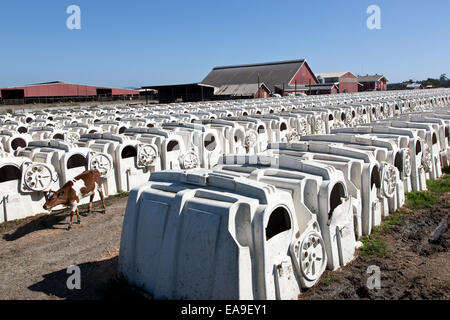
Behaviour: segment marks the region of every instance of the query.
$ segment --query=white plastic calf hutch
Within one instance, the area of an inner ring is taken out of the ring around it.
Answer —
[[[166,170],[178,170],[182,169],[185,170],[200,167],[200,161],[197,152],[192,149],[187,149],[184,142],[183,137],[178,134],[168,130],[153,128],[131,128],[126,131],[125,135],[141,141],[142,143],[151,144],[157,147],[160,157],[161,169]]]
[[[382,212],[384,212],[382,202],[379,197],[381,193],[381,188],[380,165],[371,152],[344,147],[338,147],[318,142],[300,142],[291,144],[281,143],[273,143],[268,146],[268,150],[277,150],[281,153],[307,152],[342,156],[344,157],[362,160],[365,164],[361,167],[355,166],[355,170],[361,170],[353,174],[361,175],[361,211],[362,235],[369,235],[374,227],[381,223]],[[386,204],[386,214],[388,213],[387,202]],[[382,186],[387,188],[387,186]]]
[[[25,148],[32,139],[32,137],[27,133],[20,134],[20,133],[10,131],[6,130],[1,130],[0,133],[0,141],[3,147],[4,151],[12,154],[17,150],[21,148]]]
[[[255,149],[257,140],[257,132],[251,129],[247,129],[236,122],[224,120],[212,119],[214,120],[204,120],[197,122],[208,127],[215,130],[219,136],[222,153],[227,154],[244,154],[249,153]]]
[[[297,220],[292,196],[289,192],[280,190],[271,185],[235,176],[214,173],[200,168],[186,172],[158,172],[151,175],[150,181],[130,193],[124,220],[119,257],[119,272],[132,284],[142,287],[156,298],[183,299],[297,299],[302,287],[310,287],[316,283],[326,266],[326,253],[317,223],[311,220],[309,225],[303,225]],[[313,261],[315,269],[310,268]]]
[[[89,148],[80,147],[66,142],[54,141],[32,141],[27,148],[19,151],[17,155],[26,157],[35,162],[43,163],[54,167],[59,176],[58,185],[54,190],[60,188],[67,182],[87,170],[94,169],[94,168],[99,170],[103,179],[103,186],[106,195],[112,195],[108,186],[108,178],[113,171],[112,158],[107,154],[96,152]],[[81,203],[87,203],[89,198],[81,199]],[[95,194],[95,201],[99,200],[99,195]]]
[[[424,167],[427,179],[435,179],[439,178],[442,174],[440,159],[440,147],[437,133],[431,125],[416,123],[412,122],[394,121],[386,120],[371,124],[374,126],[387,126],[397,128],[407,128],[412,131],[416,133],[424,142],[424,148],[422,152],[424,158],[422,164]]]
[[[392,178],[390,190],[383,190],[385,198],[388,198],[389,208],[389,212],[394,212],[405,203],[405,190],[404,185],[410,185],[410,174],[404,174],[404,154],[409,154],[409,148],[405,152],[399,149],[395,142],[391,140],[360,135],[337,134],[335,135],[323,135],[305,136],[300,139],[303,141],[318,141],[334,143],[342,143],[347,147],[371,151],[382,167],[381,177],[385,176],[387,170],[394,171],[390,176]],[[386,166],[384,163],[390,164]]]
[[[270,149],[265,152],[265,154],[274,157],[290,157],[296,159],[300,159],[313,161],[313,162],[332,166],[342,172],[346,183],[346,187],[349,197],[352,197],[352,207],[355,238],[358,239],[362,236],[362,216],[361,212],[362,208],[361,183],[361,171],[364,164],[364,160],[343,157],[334,155],[319,153],[304,152],[285,150]]]
[[[262,120],[257,119],[244,116],[242,117],[231,117],[227,118],[227,120],[235,122],[239,124],[244,127],[246,132],[245,141],[245,145],[248,147],[249,151],[248,153],[252,154],[260,152],[266,150],[269,139],[267,131],[266,125]]]
[[[147,181],[151,172],[161,169],[159,159],[159,154],[156,146],[149,144],[145,144],[139,141],[126,136],[105,133],[103,134],[96,134],[82,135],[81,140],[85,142],[85,146],[102,154],[108,154],[113,161],[113,167],[115,174],[115,178],[117,185],[117,191],[129,191],[136,186]]]
[[[193,150],[197,154],[200,161],[200,167],[208,169],[216,165],[219,158],[223,153],[221,142],[218,132],[215,130],[206,126],[198,124],[172,123],[167,123],[162,125],[162,129],[171,131],[179,135],[183,138],[184,144],[188,150]]]
[[[57,188],[59,184],[58,175],[52,165],[48,164],[30,161],[30,159],[23,157],[15,157],[6,153],[0,153],[0,223],[25,218],[43,212],[42,206],[45,202],[44,192]]]
[[[11,131],[9,132],[24,134],[24,133],[28,133],[28,124],[24,124],[16,121],[10,121],[6,123],[0,121],[0,130]]]
[[[346,128],[333,131],[333,133],[371,134],[369,135],[382,138],[395,139],[399,142],[397,144],[403,149],[409,149],[409,165],[408,162],[408,157],[405,153],[404,159],[405,167],[404,172],[407,173],[411,171],[410,177],[411,183],[411,189],[414,191],[422,191],[426,190],[426,180],[424,167],[422,164],[424,158],[422,154],[424,149],[424,143],[420,137],[413,131],[406,129],[378,126],[366,127]],[[412,191],[405,185],[405,190],[408,192]]]
[[[270,184],[282,190],[289,190],[293,197],[298,221],[305,221],[305,213],[307,222],[311,219],[311,214],[318,222],[326,249],[329,269],[334,270],[345,265],[354,258],[356,243],[354,229],[353,212],[356,199],[348,196],[343,175],[341,171],[336,170],[332,167],[311,161],[282,156],[278,158],[263,155],[245,156],[229,155],[220,160],[221,165],[216,166],[214,170],[221,170],[221,172],[236,172],[242,174],[249,179]]]

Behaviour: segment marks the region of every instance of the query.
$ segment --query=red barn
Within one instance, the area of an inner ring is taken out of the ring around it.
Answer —
[[[262,83],[269,89],[271,93],[275,93],[276,88],[285,88],[295,86],[310,85],[314,85],[318,83],[317,79],[304,58],[299,60],[294,60],[254,64],[228,66],[216,67],[203,79],[202,84],[213,86],[219,88],[228,85],[247,85],[259,88]]]
[[[316,74],[316,76],[320,82],[329,84],[334,83],[338,88],[338,93],[351,93],[358,92],[358,80],[356,76],[350,72],[336,72],[322,73]]]
[[[139,91],[135,90],[121,89],[83,85],[73,84],[69,84],[57,81],[59,82],[52,82],[16,87],[6,88],[0,89],[0,96],[5,104],[9,104],[42,103],[73,101],[106,100],[125,99],[135,98],[139,97]]]
[[[385,76],[376,74],[377,75],[374,75],[358,76],[358,82],[360,83],[359,90],[360,91],[386,91],[387,89],[387,82],[389,81]]]

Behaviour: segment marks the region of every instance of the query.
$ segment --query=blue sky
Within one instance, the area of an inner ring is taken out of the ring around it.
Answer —
[[[143,85],[198,82],[215,66],[306,58],[314,72],[350,71],[356,74],[384,73],[392,82],[411,79],[418,80],[446,73],[450,78],[450,18],[450,0],[433,0],[425,1],[407,0],[271,1],[236,0],[218,1],[211,0],[171,1],[118,1],[88,0],[20,1],[3,1],[0,10],[0,87],[4,87],[56,80],[75,83],[121,87],[139,87]],[[66,28],[67,7],[74,4],[81,8],[81,30],[70,30]],[[367,7],[374,4],[381,8],[381,30],[370,30],[366,27]]]

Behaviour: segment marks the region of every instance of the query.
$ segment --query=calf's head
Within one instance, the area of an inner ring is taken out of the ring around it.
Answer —
[[[45,198],[46,202],[43,207],[46,210],[50,210],[56,206],[62,204],[66,203],[67,201],[65,190],[60,190],[55,192],[53,191],[48,192],[45,196]]]

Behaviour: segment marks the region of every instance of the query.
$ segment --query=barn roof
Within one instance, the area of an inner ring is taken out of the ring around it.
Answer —
[[[250,64],[227,66],[216,67],[203,79],[202,83],[218,87],[225,85],[236,84],[242,84],[257,83],[259,77],[259,82],[264,83],[273,92],[275,85],[280,85],[284,83],[287,85],[306,61],[305,59],[301,59],[295,60],[274,62],[254,64]]]
[[[389,81],[385,76],[376,74],[376,75],[358,76],[358,82],[374,82],[378,81],[383,78],[387,81]]]
[[[343,71],[345,72],[337,72],[319,73],[315,74],[316,77],[329,78],[338,78],[346,74],[346,73],[350,73],[347,71]]]
[[[253,83],[249,84],[240,84],[224,85],[216,89],[214,92],[215,95],[220,95],[241,96],[252,96],[257,92],[260,87],[265,87],[270,93],[270,91],[264,83],[260,83],[259,88],[257,83]]]

